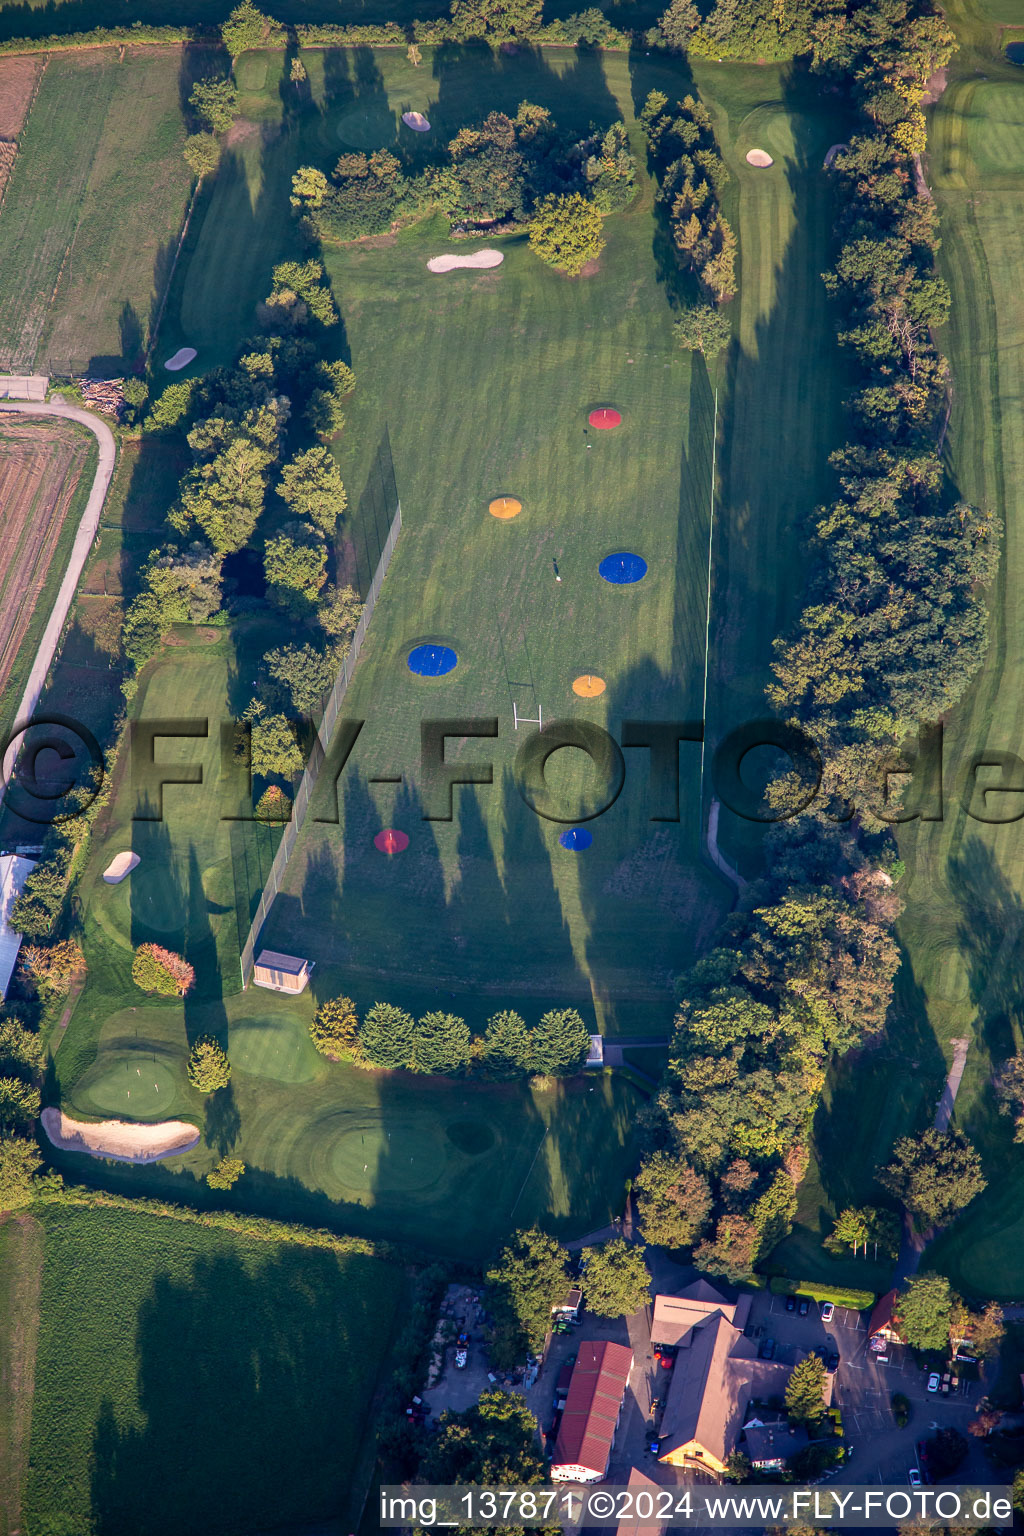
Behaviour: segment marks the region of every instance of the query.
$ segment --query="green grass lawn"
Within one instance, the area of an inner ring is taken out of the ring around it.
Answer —
[[[406,1287],[401,1269],[372,1258],[312,1251],[123,1211],[45,1209],[41,1216],[45,1237],[31,1453],[22,1527],[42,1536],[79,1536],[83,1530],[188,1536],[209,1530],[212,1510],[219,1530],[239,1532],[357,1515],[361,1489],[348,1509],[379,1369],[386,1358]]]
[[[190,176],[181,154],[185,136],[179,101],[180,49],[127,50],[120,61],[116,49],[58,54],[49,60],[26,126],[0,217],[0,360],[15,369],[119,371],[139,359],[168,273],[189,192]]]
[[[1024,307],[1018,278],[1024,258],[1024,160],[1024,99],[1019,72],[1002,60],[994,30],[966,3],[950,8],[963,47],[951,66],[949,87],[932,114],[928,167],[942,219],[940,267],[953,292],[952,322],[940,341],[952,364],[955,396],[946,447],[952,473],[965,499],[993,510],[1004,526],[1004,559],[992,602],[992,641],[984,667],[963,703],[945,723],[945,816],[940,822],[906,824],[899,831],[900,850],[908,869],[900,890],[907,904],[900,928],[904,957],[885,1046],[840,1067],[816,1123],[817,1173],[805,1185],[795,1242],[828,1230],[836,1209],[879,1199],[873,1171],[887,1161],[893,1141],[930,1123],[952,1053],[951,1038],[965,1035],[972,1042],[956,1108],[956,1120],[977,1142],[985,1159],[990,1188],[926,1257],[971,1293],[1016,1298],[1024,1291],[1024,1236],[1017,1217],[1024,1193],[1024,1151],[1011,1143],[1010,1124],[996,1114],[991,1087],[992,1069],[1024,1041],[1019,986],[1024,939],[1024,841],[1019,824],[987,826],[967,816],[960,801],[972,754],[990,748],[1022,753],[1024,714],[1019,683],[1024,667],[1024,428],[1019,407],[1024,388]]]

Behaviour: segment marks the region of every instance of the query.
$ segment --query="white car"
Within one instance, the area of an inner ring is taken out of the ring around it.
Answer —
[[[827,1324],[832,1321],[834,1314],[834,1304],[830,1301],[822,1302],[820,1313],[822,1322]]]
[[[910,1468],[908,1473],[909,1483],[912,1488],[919,1488],[921,1485],[921,1476],[919,1468],[915,1466]]]
[[[939,1373],[934,1372],[929,1375],[927,1386],[928,1393],[937,1393],[939,1389],[941,1379]]]

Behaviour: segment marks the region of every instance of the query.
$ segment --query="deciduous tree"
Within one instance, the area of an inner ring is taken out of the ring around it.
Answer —
[[[570,193],[564,195],[550,194],[538,203],[528,227],[530,248],[547,264],[573,276],[579,275],[587,263],[598,258],[605,244],[602,234],[602,217],[598,208],[579,193]]]
[[[895,1144],[893,1161],[878,1174],[879,1181],[892,1194],[903,1201],[909,1211],[931,1225],[945,1225],[986,1187],[979,1154],[961,1131],[940,1131],[931,1127],[917,1136],[903,1138]]]
[[[599,1247],[584,1249],[586,1263],[582,1283],[585,1302],[589,1311],[604,1317],[630,1316],[648,1303],[650,1296],[650,1277],[642,1248],[628,1244],[619,1236]]]
[[[485,1275],[495,1321],[493,1353],[500,1368],[509,1368],[522,1361],[527,1349],[538,1351],[550,1326],[552,1307],[563,1299],[568,1279],[567,1251],[553,1238],[535,1228],[517,1232],[495,1265]]]
[[[227,78],[200,80],[193,86],[189,99],[190,104],[197,115],[213,133],[224,132],[231,127],[238,112],[238,91],[233,81]]]
[[[334,535],[338,520],[347,507],[347,494],[335,459],[325,447],[317,446],[302,452],[283,467],[278,491],[296,517],[310,519],[328,539]]]
[[[912,1347],[922,1350],[944,1350],[948,1348],[951,1311],[954,1299],[948,1279],[938,1274],[926,1272],[912,1277],[898,1297],[896,1309],[901,1335]]]
[[[657,1151],[645,1160],[634,1182],[634,1191],[642,1230],[648,1241],[670,1249],[688,1247],[699,1240],[707,1226],[712,1207],[711,1189],[707,1178],[666,1151]]]

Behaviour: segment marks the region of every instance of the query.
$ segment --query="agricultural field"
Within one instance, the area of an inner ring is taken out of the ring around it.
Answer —
[[[29,1462],[29,1443],[34,1386],[43,1252],[43,1229],[31,1215],[7,1216],[0,1225],[0,1534],[10,1536],[21,1529],[21,1510]]]
[[[400,1316],[407,1284],[400,1268],[373,1258],[255,1240],[128,1211],[49,1207],[0,1229],[5,1258],[13,1238],[22,1245],[17,1264],[5,1269],[15,1307],[1,1312],[0,1343],[4,1370],[18,1370],[19,1394],[0,1419],[4,1530],[26,1529],[43,1536],[77,1536],[87,1528],[163,1533],[204,1528],[214,1507],[221,1530],[238,1532],[347,1515],[354,1524],[362,1498],[361,1453],[371,1399]],[[14,1499],[16,1457],[23,1467],[22,1525]],[[28,1345],[35,1344],[34,1397]]]
[[[1024,431],[1019,408],[1024,385],[1024,310],[1019,281],[1024,249],[1024,75],[1001,56],[999,36],[967,4],[950,7],[963,47],[952,63],[948,88],[931,114],[928,174],[942,215],[941,271],[953,291],[952,321],[939,342],[952,363],[954,391],[947,441],[950,469],[963,498],[1004,516],[1003,560],[991,604],[991,644],[984,668],[944,729],[945,808],[941,821],[906,823],[897,834],[908,874],[900,886],[908,907],[899,927],[905,954],[885,1045],[836,1067],[814,1129],[817,1160],[803,1184],[799,1226],[773,1257],[783,1263],[828,1232],[835,1211],[879,1199],[873,1171],[887,1160],[894,1139],[930,1123],[950,1061],[954,1037],[971,1041],[955,1117],[984,1155],[990,1187],[928,1252],[924,1263],[944,1269],[964,1291],[1016,1299],[1024,1287],[1024,1150],[1012,1143],[1012,1122],[998,1115],[990,1083],[994,1069],[1024,1043],[1018,984],[1024,950],[1024,837],[1020,821],[990,825],[966,813],[963,800],[972,760],[977,753],[1002,751],[1024,756],[1024,719],[1020,683],[1024,668]],[[976,793],[971,811],[998,818],[1018,815],[1013,795]],[[820,1251],[815,1274],[827,1277],[833,1265]],[[996,785],[997,771],[980,770],[978,784]]]
[[[181,154],[185,136],[179,97],[180,49],[98,50],[52,55],[45,64],[0,208],[0,364],[15,371],[68,371],[118,374],[140,362],[167,278],[188,201],[190,176]]]
[[[0,415],[0,740],[4,740],[14,720],[32,660],[65,569],[79,521],[91,485],[96,459],[96,444],[92,435],[69,421],[32,421],[21,416]]]

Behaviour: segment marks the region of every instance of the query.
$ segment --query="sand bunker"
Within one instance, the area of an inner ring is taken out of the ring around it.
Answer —
[[[410,111],[402,114],[402,122],[408,127],[414,131],[419,132],[425,132],[430,130],[431,125],[425,116],[417,111]]]
[[[850,148],[850,144],[841,142],[831,146],[827,152],[824,161],[824,169],[830,170],[839,154],[848,152]]]
[[[752,166],[759,168],[770,168],[774,163],[773,158],[765,151],[756,147],[746,153],[746,161]]]
[[[151,1124],[144,1124],[113,1120],[92,1123],[78,1122],[68,1117],[57,1107],[43,1109],[40,1119],[49,1141],[60,1149],[137,1164],[145,1164],[188,1151],[200,1142],[200,1132],[195,1125],[175,1120]]]
[[[190,347],[181,347],[164,364],[165,369],[169,371],[180,371],[197,357],[197,349]]]
[[[118,884],[125,879],[140,862],[139,854],[126,850],[117,854],[103,873],[102,877],[105,882],[112,885]]]
[[[489,248],[464,255],[444,255],[432,258],[427,262],[428,268],[432,273],[442,273],[462,268],[494,268],[504,261],[503,253]]]

